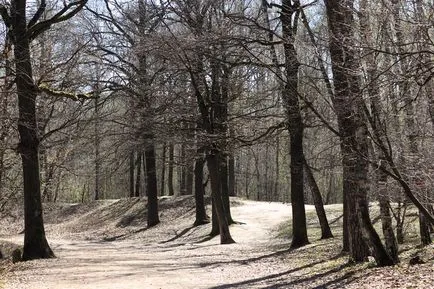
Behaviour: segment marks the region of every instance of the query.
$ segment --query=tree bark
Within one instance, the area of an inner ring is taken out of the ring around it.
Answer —
[[[286,82],[282,94],[287,116],[287,122],[290,138],[290,148],[291,168],[290,168],[291,182],[292,228],[293,232],[291,248],[297,248],[309,244],[307,233],[307,228],[304,202],[303,165],[304,156],[303,147],[303,125],[298,96],[298,76],[299,64],[294,43],[297,24],[299,16],[300,1],[283,0],[282,3],[281,19],[282,23],[282,33],[284,40],[285,70]]]
[[[221,153],[220,156],[219,162],[219,166],[221,182],[220,186],[221,186],[222,201],[223,201],[225,215],[227,220],[229,224],[230,225],[235,223],[231,216],[230,203],[229,193],[228,176],[227,156],[225,153]]]
[[[101,157],[100,152],[101,148],[100,129],[100,119],[99,121],[100,115],[99,100],[99,96],[98,94],[95,98],[94,103],[95,114],[94,129],[95,136],[94,142],[95,148],[95,161],[94,165],[95,171],[95,183],[94,200],[99,200],[101,197]],[[97,83],[96,91],[98,91],[98,87],[99,85]]]
[[[197,156],[195,162],[194,174],[195,186],[194,194],[195,196],[195,214],[196,212],[194,226],[197,226],[209,223],[210,222],[209,218],[206,213],[204,197],[203,174],[203,168],[205,161],[204,156],[204,152],[202,148],[197,148]]]
[[[141,174],[142,166],[142,159],[143,153],[140,151],[137,152],[136,165],[136,174],[135,193],[135,197],[140,197],[141,193],[142,182],[141,178],[142,172]]]
[[[181,164],[179,167],[179,173],[178,175],[179,181],[180,195],[185,195],[187,194],[186,187],[186,148],[185,149],[186,145],[183,143],[181,143],[180,151],[179,162]]]
[[[372,51],[365,49],[364,53],[365,57],[367,81],[367,90],[371,106],[371,113],[372,125],[375,137],[380,138],[382,143],[386,143],[387,136],[385,134],[387,130],[385,126],[383,118],[381,115],[382,106],[380,98],[380,88],[378,82],[378,69],[375,55]],[[380,208],[380,213],[382,225],[382,229],[385,241],[386,251],[393,260],[393,263],[399,263],[398,252],[398,244],[396,240],[392,225],[392,218],[390,210],[390,204],[386,184],[389,177],[384,172],[374,167],[376,173],[375,188],[378,193],[378,197]],[[361,38],[367,47],[375,45],[374,41],[371,38],[373,34],[368,11],[368,4],[366,0],[360,1],[360,14],[359,12]],[[386,158],[383,152],[380,149],[376,156],[377,162],[384,162]]]
[[[347,227],[351,259],[356,262],[362,262],[366,260],[369,253],[367,244],[369,244],[373,252],[378,266],[386,266],[394,263],[382,245],[378,236],[370,221],[367,198],[368,185],[368,148],[367,129],[363,112],[364,105],[357,74],[360,68],[356,60],[356,54],[354,40],[353,0],[343,0],[335,1],[325,0],[329,31],[329,43],[335,92],[332,102],[337,115],[341,142],[341,150],[343,158],[343,182],[345,198],[344,210],[348,209],[348,222]]]
[[[220,236],[220,244],[226,244],[235,243],[231,236],[229,229],[229,225],[225,215],[221,192],[220,189],[220,180],[218,150],[215,149],[208,153],[206,158],[211,181],[212,199],[215,208],[215,212],[217,217]]]
[[[170,143],[169,146],[169,154],[168,173],[168,186],[169,196],[173,196],[174,194],[173,178],[174,166],[174,147],[173,143]]]
[[[166,162],[166,149],[167,151],[166,143],[163,143],[162,150],[162,162],[161,173],[160,188],[160,192],[161,196],[164,196],[165,194],[165,180]]]
[[[235,167],[235,159],[233,153],[233,151],[231,151],[229,155],[228,166],[228,184],[229,196],[236,196],[236,186]]]
[[[23,253],[22,260],[28,260],[42,258],[53,258],[54,254],[46,240],[43,218],[41,196],[41,188],[38,151],[39,145],[39,140],[37,134],[36,107],[36,101],[37,95],[36,86],[33,81],[29,36],[27,32],[26,9],[26,1],[13,1],[11,11],[13,22],[14,45],[15,67],[16,76],[15,81],[17,89],[19,114],[18,129],[20,137],[19,150],[22,159],[24,194],[24,207],[25,231]]]
[[[156,169],[155,146],[152,142],[146,146],[145,151],[146,172],[147,178],[146,186],[147,196],[147,226],[150,227],[157,225],[160,222],[158,212],[158,197],[157,178]],[[147,140],[151,142],[154,140]]]
[[[135,169],[134,150],[131,150],[130,154],[129,152],[129,195],[130,197],[134,197],[135,195],[135,182],[134,184],[135,177],[134,173]]]
[[[313,198],[316,211],[319,221],[321,229],[321,239],[334,238],[329,225],[324,207],[323,200],[319,189],[311,169],[305,159],[304,166],[305,170],[307,179],[310,189]]]

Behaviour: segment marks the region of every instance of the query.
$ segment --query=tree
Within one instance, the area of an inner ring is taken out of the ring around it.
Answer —
[[[382,143],[386,142],[386,130],[385,122],[382,115],[383,108],[381,100],[379,81],[379,74],[377,66],[377,58],[379,56],[368,49],[365,49],[363,54],[365,55],[365,60],[367,83],[367,94],[369,98],[371,110],[370,116],[374,131],[374,134],[381,139]],[[374,188],[378,192],[378,196],[383,233],[385,240],[386,250],[395,263],[399,262],[398,255],[398,244],[392,226],[392,215],[390,209],[391,208],[386,185],[388,180],[388,175],[381,170],[376,170],[376,178]],[[360,6],[360,15],[359,13],[361,39],[366,46],[372,46],[373,32],[371,26],[372,24],[370,20],[368,5],[367,0],[362,0]],[[384,162],[386,158],[383,152],[380,149],[376,158],[376,162]]]
[[[360,262],[365,261],[368,255],[368,244],[372,249],[377,265],[382,266],[392,265],[396,262],[389,256],[383,246],[379,237],[371,223],[369,215],[367,196],[368,180],[368,155],[367,128],[363,114],[363,100],[361,96],[357,73],[359,68],[356,59],[353,30],[354,29],[353,4],[353,0],[342,0],[338,1],[325,1],[328,20],[330,51],[334,81],[335,97],[332,101],[337,115],[341,140],[341,151],[343,158],[343,179],[344,195],[346,195],[346,205],[344,202],[344,210],[348,210],[349,221],[348,228],[350,254],[353,261]]]
[[[283,100],[287,115],[287,122],[290,138],[291,176],[291,197],[293,232],[291,248],[297,248],[305,245],[309,243],[307,233],[306,217],[304,203],[303,165],[304,163],[303,140],[303,123],[300,108],[298,94],[298,76],[299,62],[297,58],[297,53],[294,45],[300,13],[300,1],[294,1],[284,0],[282,3],[281,19],[282,23],[282,32],[285,60],[285,72],[286,80],[282,95]]]
[[[48,244],[45,234],[42,212],[41,193],[41,187],[38,150],[39,148],[38,129],[36,117],[36,99],[39,91],[33,79],[30,49],[30,44],[36,37],[56,23],[70,19],[82,9],[88,0],[72,2],[66,5],[50,19],[39,21],[46,7],[46,1],[42,0],[36,12],[28,22],[27,15],[27,0],[12,0],[8,11],[5,5],[0,5],[0,12],[12,38],[12,42],[14,46],[15,75],[15,82],[17,90],[19,114],[18,129],[20,137],[19,152],[22,159],[24,191],[25,237],[24,237],[23,260],[54,257],[54,253]]]

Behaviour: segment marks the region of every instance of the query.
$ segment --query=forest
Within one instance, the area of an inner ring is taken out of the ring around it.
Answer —
[[[94,262],[119,264],[111,273],[137,276],[122,267],[122,255],[142,263],[140,282],[127,284],[125,288],[198,288],[257,288],[406,288],[427,288],[434,283],[434,190],[434,1],[428,0],[31,0],[0,0],[0,259],[0,288],[15,288],[93,288],[123,288],[114,280],[99,286],[68,279],[69,284],[55,285],[38,275],[38,268],[50,268],[45,278],[77,274],[66,270],[67,260],[92,251],[107,259]],[[176,261],[186,259],[184,267],[191,268],[191,285],[174,272],[170,279],[151,270]],[[217,280],[215,267],[233,272]],[[194,277],[207,272],[214,277],[193,283]],[[395,283],[382,281],[380,275],[394,275]],[[208,259],[195,263],[194,258],[215,257],[208,269]],[[244,274],[237,264],[253,266]],[[89,270],[80,278],[96,280]],[[317,268],[299,275],[292,273],[308,268]],[[363,283],[364,273],[376,283]],[[89,262],[69,266],[77,270]],[[32,276],[43,283],[31,283]]]

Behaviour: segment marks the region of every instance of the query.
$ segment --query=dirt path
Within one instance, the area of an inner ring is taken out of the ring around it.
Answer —
[[[284,204],[243,201],[244,205],[233,207],[232,212],[236,220],[245,223],[232,226],[231,231],[237,243],[223,246],[218,245],[218,238],[199,243],[188,242],[187,235],[192,232],[184,233],[183,237],[167,239],[171,241],[148,244],[142,240],[129,240],[108,242],[86,241],[79,241],[50,238],[50,243],[58,258],[53,260],[40,260],[23,263],[21,270],[15,270],[10,277],[6,289],[28,288],[41,289],[90,288],[94,289],[101,288],[146,288],[150,289],[159,288],[229,288],[222,284],[234,283],[241,284],[246,281],[279,269],[251,261],[273,253],[269,248],[274,239],[272,230],[280,223],[290,216],[290,207]],[[208,232],[208,228],[202,228],[203,233]]]

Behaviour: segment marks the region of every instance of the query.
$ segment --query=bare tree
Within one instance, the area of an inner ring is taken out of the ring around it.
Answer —
[[[14,50],[15,72],[16,70],[15,82],[17,89],[19,108],[19,120],[18,127],[20,138],[19,151],[22,159],[24,191],[25,231],[23,254],[23,260],[55,257],[46,239],[42,214],[41,193],[41,187],[38,150],[39,146],[38,132],[36,116],[36,99],[39,91],[33,79],[30,49],[30,44],[36,37],[56,23],[68,20],[80,11],[86,3],[86,0],[68,3],[52,17],[46,20],[39,21],[46,7],[46,1],[41,1],[39,7],[33,16],[28,20],[26,15],[27,5],[27,0],[12,0],[9,7],[1,4],[0,9],[2,17],[11,34]]]

